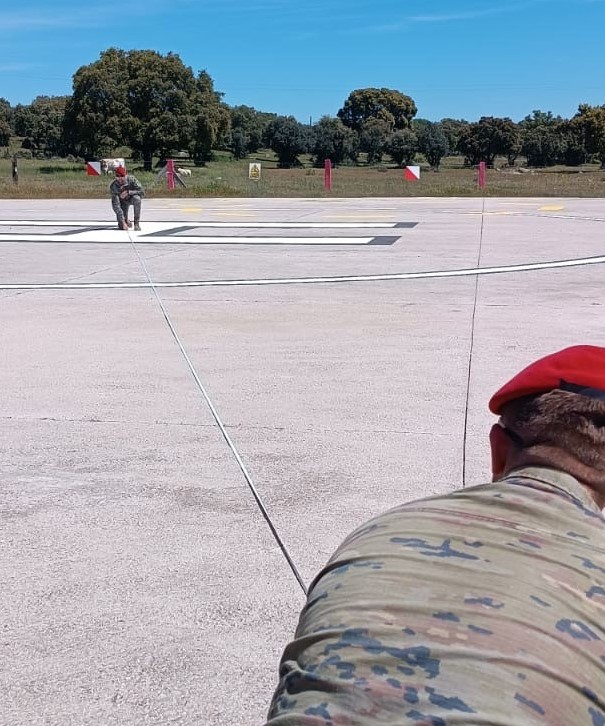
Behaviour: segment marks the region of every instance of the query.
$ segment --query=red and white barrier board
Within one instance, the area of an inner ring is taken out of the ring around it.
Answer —
[[[420,166],[406,166],[404,172],[404,176],[405,180],[410,181],[418,181],[420,178]]]
[[[92,176],[101,176],[101,161],[91,161],[86,163],[86,169],[87,175]]]

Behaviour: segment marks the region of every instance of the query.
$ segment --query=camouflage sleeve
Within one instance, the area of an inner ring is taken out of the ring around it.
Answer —
[[[128,186],[129,190],[135,194],[137,194],[142,198],[145,194],[144,189],[138,180],[133,176],[128,176]]]
[[[602,615],[605,598],[605,554],[602,519],[551,494],[523,487],[488,486],[446,498],[427,500],[393,510],[364,526],[347,539],[313,583],[293,641],[283,652],[279,682],[269,712],[269,726],[313,726],[390,724],[419,726],[480,725],[533,726],[551,724],[582,726],[605,726],[605,633]]]

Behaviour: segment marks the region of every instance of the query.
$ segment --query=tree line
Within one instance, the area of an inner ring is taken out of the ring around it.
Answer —
[[[418,110],[412,98],[400,91],[386,88],[365,88],[352,91],[335,117],[323,116],[316,124],[304,125],[292,117],[259,111],[246,105],[228,106],[206,70],[195,73],[176,54],[111,48],[101,53],[97,61],[79,68],[73,76],[73,94],[66,96],[38,96],[31,104],[14,106],[0,97],[0,146],[8,146],[11,135],[21,137],[24,152],[40,158],[56,156],[89,159],[111,156],[118,147],[129,146],[134,159],[142,161],[146,170],[151,170],[153,157],[164,159],[185,150],[197,166],[207,163],[216,149],[228,150],[238,160],[267,147],[274,151],[282,168],[298,166],[300,156],[308,153],[319,167],[329,158],[334,165],[357,164],[363,152],[367,164],[378,164],[386,154],[400,167],[412,163],[420,152],[435,170],[446,155],[458,154],[469,167],[483,161],[493,166],[496,156],[505,156],[510,166],[523,156],[528,166],[578,165],[597,159],[605,169],[605,106],[580,105],[576,114],[569,120],[538,109],[518,123],[508,118],[483,117],[477,122],[446,118],[438,122],[415,118]]]

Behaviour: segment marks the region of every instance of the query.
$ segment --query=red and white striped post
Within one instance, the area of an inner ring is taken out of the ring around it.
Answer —
[[[330,159],[326,159],[324,167],[325,168],[324,181],[325,190],[329,191],[331,190],[332,176],[331,171],[332,173],[332,167]]]

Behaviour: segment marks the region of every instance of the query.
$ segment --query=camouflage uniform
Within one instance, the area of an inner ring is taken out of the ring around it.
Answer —
[[[133,205],[134,213],[134,220],[135,224],[139,223],[141,210],[141,199],[144,195],[144,191],[139,181],[133,175],[126,175],[124,184],[120,184],[117,178],[112,181],[109,188],[111,194],[112,208],[116,215],[119,229],[123,221],[128,219],[128,211],[129,205]],[[119,194],[127,189],[132,194],[126,199],[121,199]]]
[[[268,716],[270,726],[350,726],[354,725],[441,726],[605,726],[605,543],[602,513],[584,488],[572,476],[545,468],[523,468],[494,483],[406,504],[373,519],[348,537],[313,583],[294,639],[283,653],[279,683]]]

